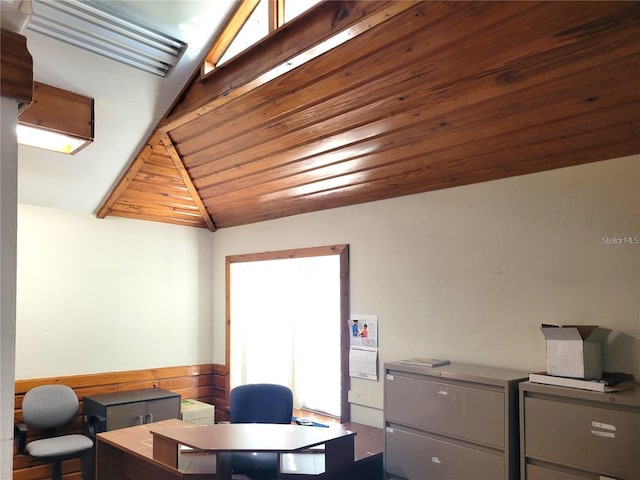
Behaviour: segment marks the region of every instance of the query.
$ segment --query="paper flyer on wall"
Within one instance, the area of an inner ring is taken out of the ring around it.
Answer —
[[[377,315],[352,315],[350,319],[350,327],[351,337],[350,345],[355,346],[378,347],[378,340]]]
[[[350,333],[349,376],[377,380],[378,328],[378,323],[377,316],[373,315],[352,315],[349,321]]]

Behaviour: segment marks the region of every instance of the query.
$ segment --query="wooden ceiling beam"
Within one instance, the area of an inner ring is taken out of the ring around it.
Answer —
[[[167,151],[175,167],[180,175],[200,213],[208,229],[213,232],[217,229],[214,223],[202,201],[198,192],[194,186],[190,177],[184,166],[182,161],[172,142],[168,135],[165,135],[161,140]]]
[[[204,79],[191,85],[184,98],[160,124],[159,128],[167,132],[184,125],[258,87],[272,81],[405,11],[415,6],[413,2],[338,1],[323,3],[305,14],[289,27],[275,32]]]
[[[269,17],[268,22],[269,28],[269,32],[275,31],[277,29],[285,23],[284,16],[285,0],[269,0]]]
[[[5,29],[1,29],[0,36],[0,95],[3,97],[11,98],[17,101],[19,105],[19,110],[22,110],[32,102],[33,98],[33,61],[27,47],[26,37],[17,33]]]
[[[259,3],[259,0],[244,0],[238,2],[235,9],[225,23],[225,26],[222,31],[218,36],[206,57],[205,62],[208,66],[208,68],[215,69],[217,64],[251,14]]]

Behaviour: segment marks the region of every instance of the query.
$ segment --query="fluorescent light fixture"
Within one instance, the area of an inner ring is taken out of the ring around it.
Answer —
[[[18,116],[18,127],[17,131],[18,143],[35,147],[43,148],[67,154],[73,154],[91,143],[94,138],[94,99],[38,82],[33,82],[33,102]]]
[[[109,10],[98,3],[90,1],[68,0],[51,1],[33,0],[33,14],[27,28],[31,30],[82,48],[126,64],[160,76],[166,76],[178,62],[187,47],[186,43],[136,22]]]
[[[18,124],[17,129],[17,139],[19,144],[50,150],[66,154],[73,154],[91,142],[80,138],[76,138],[65,134],[47,130],[27,125]]]

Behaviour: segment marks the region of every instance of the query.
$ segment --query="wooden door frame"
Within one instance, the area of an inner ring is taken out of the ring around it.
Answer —
[[[349,298],[349,244],[336,245],[247,254],[225,256],[225,343],[226,387],[225,398],[229,399],[230,385],[230,335],[231,325],[230,302],[230,274],[231,264],[235,263],[283,259],[306,258],[312,257],[338,255],[340,266],[340,361],[341,376],[340,387],[341,392],[340,405],[340,422],[344,423],[350,421],[350,413],[348,395],[350,385],[348,369],[349,338],[349,317],[350,313]]]

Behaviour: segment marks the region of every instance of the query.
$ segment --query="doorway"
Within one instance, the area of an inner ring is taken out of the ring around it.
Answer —
[[[294,408],[322,413],[338,418],[343,422],[349,419],[348,399],[348,296],[348,245],[332,246],[232,256],[226,258],[227,320],[227,365],[229,369],[228,392],[236,385],[251,383],[276,383],[289,386],[294,393]]]

